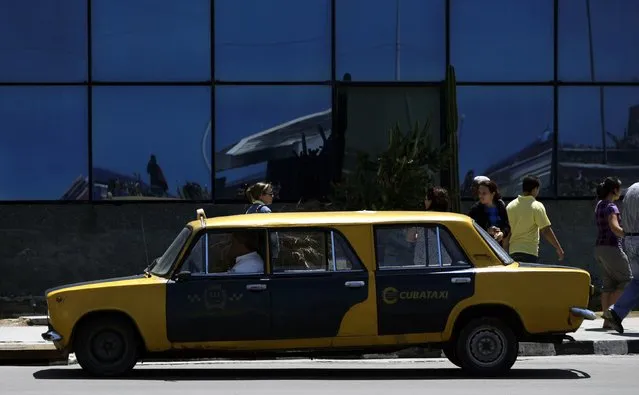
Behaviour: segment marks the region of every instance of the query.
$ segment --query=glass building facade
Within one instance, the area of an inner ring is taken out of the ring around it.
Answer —
[[[239,192],[245,184],[265,179],[279,183],[281,201],[325,197],[335,176],[352,169],[357,151],[378,152],[386,146],[388,129],[398,123],[403,127],[429,121],[434,142],[439,142],[445,113],[441,98],[446,66],[455,66],[458,85],[460,183],[465,194],[473,175],[487,175],[497,181],[506,197],[517,196],[522,176],[532,173],[542,177],[544,199],[593,198],[595,183],[605,176],[618,175],[627,186],[639,178],[639,0],[86,0],[0,0],[0,201],[88,201],[180,199],[229,203],[245,199]]]

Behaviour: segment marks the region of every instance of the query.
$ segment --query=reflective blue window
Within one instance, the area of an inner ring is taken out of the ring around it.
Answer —
[[[553,79],[553,27],[554,21],[553,0],[451,0],[451,62],[456,68],[458,81],[549,81]]]
[[[639,87],[607,87],[602,90],[598,87],[564,87],[559,90],[559,138],[558,167],[559,193],[564,196],[595,196],[596,186],[604,178],[611,175],[620,177],[627,186],[636,181],[639,171]]]
[[[465,87],[458,87],[459,135],[459,158],[460,180],[463,196],[470,196],[470,186],[474,176],[483,175],[489,177],[497,183],[503,196],[514,197],[521,193],[521,182],[524,176],[531,174],[538,176],[542,181],[541,194],[546,196],[554,194],[551,175],[553,146],[553,87]]]
[[[93,177],[96,187],[101,193],[96,199],[201,199],[210,198],[211,134],[211,87],[128,87],[105,86],[93,88]]]
[[[559,6],[559,79],[566,81],[630,81],[639,82],[639,69],[637,65],[639,61],[639,0],[560,0]],[[591,56],[593,61],[593,66],[591,69]],[[592,40],[588,38],[591,31]]]
[[[215,0],[215,80],[254,81],[296,81],[329,80],[331,75],[331,0],[240,0]]]
[[[360,81],[431,80],[435,81],[443,79],[445,67],[445,0],[338,0],[336,6],[336,54],[337,72],[339,79],[348,72],[353,80]]]
[[[87,75],[87,0],[1,0],[0,8],[0,81],[9,82],[75,82],[86,81]]]
[[[365,152],[374,158],[388,148],[389,131],[398,124],[401,131],[407,132],[417,124],[423,127],[429,122],[428,134],[433,145],[438,146],[440,139],[441,128],[440,117],[441,112],[440,107],[441,93],[438,87],[371,87],[349,86],[340,89],[338,97],[337,110],[337,135],[344,135],[344,143],[345,151],[343,163],[343,171],[354,170],[357,165],[357,157],[359,152]]]
[[[93,79],[103,81],[204,81],[210,79],[210,0],[92,0],[92,33]]]
[[[244,199],[244,195],[238,194],[244,184],[249,184],[267,179],[280,185],[279,198],[286,200],[305,198],[317,198],[328,192],[332,173],[329,169],[335,162],[337,151],[335,137],[332,133],[331,88],[319,86],[221,86],[216,88],[215,144],[216,148],[215,166],[216,170],[215,198]]]
[[[89,189],[87,183],[88,159],[87,89],[82,87],[0,87],[0,186],[0,200],[34,200],[87,199]]]

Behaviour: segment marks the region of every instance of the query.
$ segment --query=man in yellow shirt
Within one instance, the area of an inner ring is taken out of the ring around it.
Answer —
[[[540,232],[548,242],[552,244],[556,251],[560,262],[564,256],[564,252],[553,231],[544,206],[542,203],[536,200],[541,186],[540,180],[536,176],[529,175],[524,178],[522,185],[522,189],[523,193],[507,205],[507,211],[511,229],[511,233],[509,243],[509,253],[514,260],[524,262],[536,263],[538,260]]]

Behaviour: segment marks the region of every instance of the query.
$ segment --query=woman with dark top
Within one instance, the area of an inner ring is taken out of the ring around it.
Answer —
[[[251,204],[246,211],[246,214],[255,213],[271,213],[271,209],[267,206],[272,204],[274,194],[272,184],[264,182],[259,182],[246,189],[245,193],[247,198]]]
[[[622,240],[624,232],[620,225],[621,221],[619,210],[614,201],[618,200],[621,194],[621,181],[617,178],[607,177],[597,188],[598,201],[595,210],[595,220],[597,228],[597,237],[594,252],[595,258],[601,270],[602,284],[603,282],[601,297],[602,311],[607,311],[609,307],[615,303],[622,293],[627,284],[631,281],[631,270],[628,258],[622,247]],[[609,322],[605,319],[603,328],[611,328]]]
[[[472,206],[468,215],[480,226],[484,229],[506,248],[510,231],[510,226],[505,204],[502,199],[496,183],[491,180],[479,182],[478,189],[478,194],[479,200]]]

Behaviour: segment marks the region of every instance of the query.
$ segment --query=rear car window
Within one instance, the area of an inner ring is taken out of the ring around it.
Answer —
[[[364,266],[355,253],[346,239],[337,231],[326,229],[288,229],[269,232],[272,273],[278,273],[305,272],[303,273],[319,272],[364,271]]]
[[[378,267],[382,269],[411,268],[435,268],[458,267],[469,267],[470,263],[460,246],[446,228],[433,224],[425,225],[401,225],[377,226],[375,232],[375,244]]]

